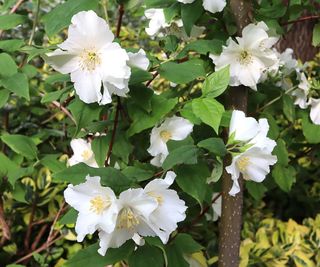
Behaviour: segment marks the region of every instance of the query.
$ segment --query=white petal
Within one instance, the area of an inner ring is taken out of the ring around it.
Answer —
[[[192,131],[193,127],[193,124],[189,121],[183,118],[175,116],[173,116],[165,121],[163,125],[165,125],[162,127],[172,134],[171,140],[182,140],[186,138]]]
[[[70,53],[66,51],[63,51],[59,49],[57,49],[54,51],[46,54],[45,58],[46,62],[50,65],[57,71],[58,71],[63,74],[67,74],[77,70],[78,69],[79,69],[80,58],[75,54]]]
[[[101,90],[101,79],[98,73],[94,72],[89,72],[78,70],[79,71],[72,72],[71,75],[71,81],[75,83],[74,84],[75,90],[80,99],[84,102],[89,104],[91,103],[98,102],[100,101],[102,97]]]
[[[149,65],[149,60],[146,55],[145,51],[142,49],[141,49],[136,53],[128,52],[129,59],[128,64],[131,67],[135,67],[139,68],[143,70],[147,70]]]
[[[196,0],[178,0],[176,1],[180,2],[184,4],[192,3]]]
[[[151,132],[150,139],[150,146],[147,150],[152,156],[156,156],[159,154],[168,155],[169,152],[168,151],[166,143],[161,137],[160,134],[162,130],[161,126],[159,127],[154,127]]]
[[[259,128],[259,124],[258,123],[254,118],[250,117],[246,117],[245,113],[243,111],[235,110],[234,110],[232,114],[232,115],[229,128],[229,136],[234,133],[235,133],[235,140],[240,141],[247,141],[254,137],[258,132]]]
[[[224,8],[226,5],[226,0],[203,0],[203,5],[204,9],[212,13],[221,12]]]
[[[232,187],[229,192],[229,195],[234,196],[239,192],[240,192],[240,186],[238,182],[238,181],[240,174],[239,170],[236,165],[236,161],[238,160],[239,156],[232,158],[232,163],[228,166],[225,168],[228,174],[229,173],[231,176],[232,181],[233,179],[233,183]]]
[[[151,164],[157,167],[161,167],[166,157],[166,156],[163,155],[163,154],[160,154],[156,155],[152,160],[151,158],[150,164]]]
[[[310,102],[311,104],[311,106],[310,117],[313,123],[317,125],[320,125],[320,99],[314,99],[312,98]]]
[[[103,256],[104,256],[109,248],[117,248],[124,244],[125,242],[133,237],[134,233],[127,231],[119,229],[117,229],[112,233],[107,233],[103,231],[99,231],[99,242],[100,248],[98,249],[98,253]]]

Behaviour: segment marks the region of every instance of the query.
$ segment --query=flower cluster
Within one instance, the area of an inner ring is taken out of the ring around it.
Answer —
[[[118,43],[114,42],[114,36],[105,20],[101,18],[93,11],[82,11],[72,17],[71,24],[68,29],[68,38],[62,43],[58,45],[59,49],[46,54],[45,59],[54,69],[64,74],[70,73],[71,79],[74,84],[75,91],[81,100],[86,103],[92,103],[97,102],[102,105],[110,103],[112,94],[124,97],[129,90],[128,83],[131,73],[131,67],[136,67],[145,70],[148,68],[149,62],[144,51],[141,49],[136,53],[127,53]]]
[[[177,227],[177,223],[185,219],[185,212],[187,208],[183,200],[180,199],[176,191],[167,188],[173,183],[176,176],[174,172],[169,171],[166,175],[165,179],[155,179],[149,182],[144,188],[130,189],[124,191],[117,197],[111,188],[101,186],[100,181],[100,177],[86,177],[86,182],[75,186],[70,183],[64,194],[66,202],[79,212],[76,223],[75,230],[77,234],[77,241],[81,243],[87,234],[92,234],[96,231],[99,231],[100,245],[98,252],[103,256],[109,248],[118,248],[128,240],[132,239],[139,245],[143,244],[142,237],[149,236],[158,236],[163,243],[167,243],[170,235]]]
[[[278,65],[279,60],[275,51],[270,48],[278,41],[278,38],[269,36],[268,31],[269,30],[267,26],[263,21],[256,24],[250,24],[243,29],[242,33],[242,37],[236,37],[236,42],[231,38],[228,39],[227,44],[220,55],[215,55],[211,54],[210,57],[215,65],[215,70],[220,70],[230,64],[230,85],[232,86],[245,85],[257,91],[257,84],[261,81],[263,74],[271,70]]]
[[[234,110],[232,114],[229,130],[229,139],[227,144],[232,155],[232,164],[226,167],[226,171],[230,174],[234,184],[229,192],[230,195],[234,196],[240,191],[240,187],[238,181],[240,174],[240,172],[245,180],[251,180],[257,182],[262,182],[270,171],[270,165],[274,165],[277,161],[277,157],[271,154],[277,143],[266,136],[269,129],[268,121],[265,119],[260,119],[257,121],[251,117],[246,117],[244,112],[236,110]]]
[[[151,164],[160,167],[168,155],[169,153],[166,143],[170,140],[176,140],[176,141],[185,139],[192,131],[193,127],[193,124],[187,120],[181,117],[173,116],[173,117],[165,119],[165,121],[159,126],[154,127],[151,132],[150,145],[148,152],[155,157],[151,160]]]

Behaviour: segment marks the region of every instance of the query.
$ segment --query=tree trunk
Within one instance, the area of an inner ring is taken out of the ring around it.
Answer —
[[[242,177],[239,178],[240,192],[235,197],[228,195],[233,183],[229,174],[225,170],[222,179],[222,213],[220,222],[219,241],[219,267],[239,267],[240,238],[242,223],[243,191],[243,181]],[[240,36],[243,28],[250,23],[250,16],[252,9],[251,1],[241,0],[231,0],[230,3],[231,9],[237,22],[238,34]],[[230,87],[227,102],[228,108],[240,110],[246,112],[247,108],[247,88],[244,86],[240,86],[236,87]],[[224,163],[225,167],[231,163],[231,157],[227,157]]]

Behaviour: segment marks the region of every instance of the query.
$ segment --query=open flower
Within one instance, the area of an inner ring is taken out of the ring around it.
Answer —
[[[221,12],[224,8],[226,5],[226,0],[203,0],[203,5],[204,9],[212,13]],[[196,0],[177,0],[177,1],[185,4],[192,3]]]
[[[166,119],[160,126],[152,128],[150,143],[151,143],[148,151],[151,155],[155,157],[150,163],[156,166],[161,166],[168,154],[169,154],[167,146],[167,141],[172,140],[183,140],[191,133],[193,128],[193,124],[187,120],[180,117],[175,116]]]
[[[81,11],[72,17],[71,24],[68,29],[68,38],[62,43],[58,45],[59,49],[45,55],[45,59],[54,69],[64,74],[70,74],[76,92],[80,99],[86,103],[92,103],[97,102],[100,104],[106,104],[111,102],[111,95],[114,94],[121,96],[125,96],[128,91],[128,83],[131,73],[130,67],[128,66],[129,56],[125,50],[121,48],[119,44],[113,41],[114,37],[106,21],[101,18],[93,11]]]
[[[312,98],[309,100],[309,104],[311,105],[310,117],[313,123],[317,125],[320,125],[320,99],[316,99]]]
[[[128,189],[120,194],[118,202],[119,208],[119,212],[116,221],[116,225],[113,232],[101,231],[99,233],[100,243],[100,247],[98,251],[101,255],[105,255],[106,251],[110,248],[118,248],[128,240],[134,238],[137,242],[141,242],[139,236],[157,236],[153,229],[149,225],[148,219],[150,215],[157,207],[158,203],[153,197],[149,196],[144,193],[143,189]]]
[[[236,110],[234,110],[232,116],[229,129],[229,136],[233,139],[228,141],[232,144],[237,144],[237,141],[242,141],[238,148],[236,145],[237,152],[232,153],[233,155],[231,165],[226,167],[226,171],[230,174],[233,181],[233,185],[229,193],[232,197],[240,191],[240,187],[238,181],[241,172],[245,180],[251,180],[257,182],[262,182],[270,171],[270,165],[274,165],[277,161],[277,157],[271,154],[277,143],[266,136],[269,130],[269,125],[267,119],[261,119],[257,121],[253,118],[245,116],[244,112]]]
[[[118,211],[118,207],[116,203],[116,197],[113,191],[108,187],[102,187],[100,184],[100,177],[94,177],[86,176],[86,182],[75,186],[69,184],[67,189],[64,192],[64,197],[67,203],[79,212],[76,223],[75,230],[77,234],[77,241],[81,242],[87,234],[93,234],[96,230],[100,229],[108,233],[112,232],[115,228]]]
[[[256,25],[254,24],[250,24],[243,29],[242,37],[236,37],[237,43],[231,38],[228,39],[227,46],[224,46],[222,52],[219,56],[210,54],[210,56],[213,61],[216,70],[220,70],[230,64],[230,86],[237,86],[241,84],[250,87],[255,90],[257,84],[261,78],[264,72],[268,71],[268,69],[274,66],[279,61],[276,53],[271,48],[279,38],[269,37],[267,32],[268,28],[265,23],[261,22]]]
[[[91,167],[98,168],[98,165],[95,159],[95,156],[91,148],[91,143],[87,142],[86,140],[82,139],[78,138],[80,139],[73,139],[70,144],[74,154],[69,160],[68,162],[70,166],[72,166],[82,162]]]
[[[299,73],[299,72],[297,73],[299,81],[298,88],[292,92],[292,94],[295,98],[295,100],[294,104],[299,106],[301,109],[305,109],[307,108],[309,104],[308,101],[308,97],[310,89],[310,85],[304,73]]]
[[[187,208],[184,201],[180,199],[176,191],[167,188],[174,182],[176,175],[173,171],[169,171],[166,175],[165,179],[155,179],[150,182],[145,186],[144,190],[146,194],[154,198],[158,203],[158,207],[150,214],[149,221],[151,225],[155,226],[153,228],[162,241],[163,243],[167,243],[170,235],[177,227],[177,223],[184,220],[186,216],[185,212]]]

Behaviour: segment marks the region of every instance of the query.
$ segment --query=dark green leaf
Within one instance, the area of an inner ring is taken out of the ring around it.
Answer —
[[[225,145],[222,139],[220,138],[210,138],[203,140],[198,143],[197,146],[200,147],[204,148],[218,156],[225,156],[227,152]]]
[[[198,149],[193,145],[185,145],[171,151],[163,163],[163,169],[167,170],[173,167],[174,166],[181,164],[195,164],[197,163],[197,159]]]
[[[6,14],[0,16],[0,30],[6,30],[11,29],[20,24],[21,24],[26,21],[26,17],[22,15],[14,14]]]
[[[291,166],[285,167],[279,164],[278,164],[273,168],[272,175],[275,181],[283,191],[288,192],[290,191],[293,184],[296,180],[296,173],[295,169]]]
[[[188,36],[190,36],[191,31],[193,27],[196,22],[201,16],[203,12],[202,1],[196,1],[190,4],[183,4],[181,8],[181,16],[183,23],[184,28]]]
[[[129,266],[132,267],[163,267],[164,265],[164,258],[162,253],[160,249],[158,248],[147,245],[143,245],[145,246],[140,247],[129,256]]]
[[[102,167],[104,166],[108,150],[109,146],[109,141],[107,137],[108,136],[105,136],[95,137],[91,144],[91,146],[95,156],[95,159],[99,166]]]
[[[1,136],[1,140],[6,144],[14,151],[19,154],[20,154],[29,159],[33,159],[37,157],[38,150],[37,149],[36,145],[33,140],[29,137],[21,135],[12,135],[6,134]]]
[[[148,72],[138,68],[131,68],[131,74],[129,82],[129,86],[132,85],[138,84],[149,80],[152,79],[152,74]]]
[[[12,39],[10,40],[6,40],[0,41],[0,49],[1,49],[8,52],[12,52],[17,50],[21,47],[23,46],[24,42],[23,40],[17,39]]]
[[[1,81],[3,86],[9,90],[17,95],[17,96],[25,98],[26,100],[30,100],[29,91],[29,86],[28,79],[26,75],[22,73],[17,73],[5,79],[4,79]]]
[[[245,185],[249,193],[254,199],[258,201],[262,199],[264,195],[267,190],[267,188],[261,183],[257,183],[253,181],[246,181]]]
[[[11,76],[17,73],[18,68],[15,62],[9,54],[5,53],[1,53],[0,56],[0,76],[7,77]]]

